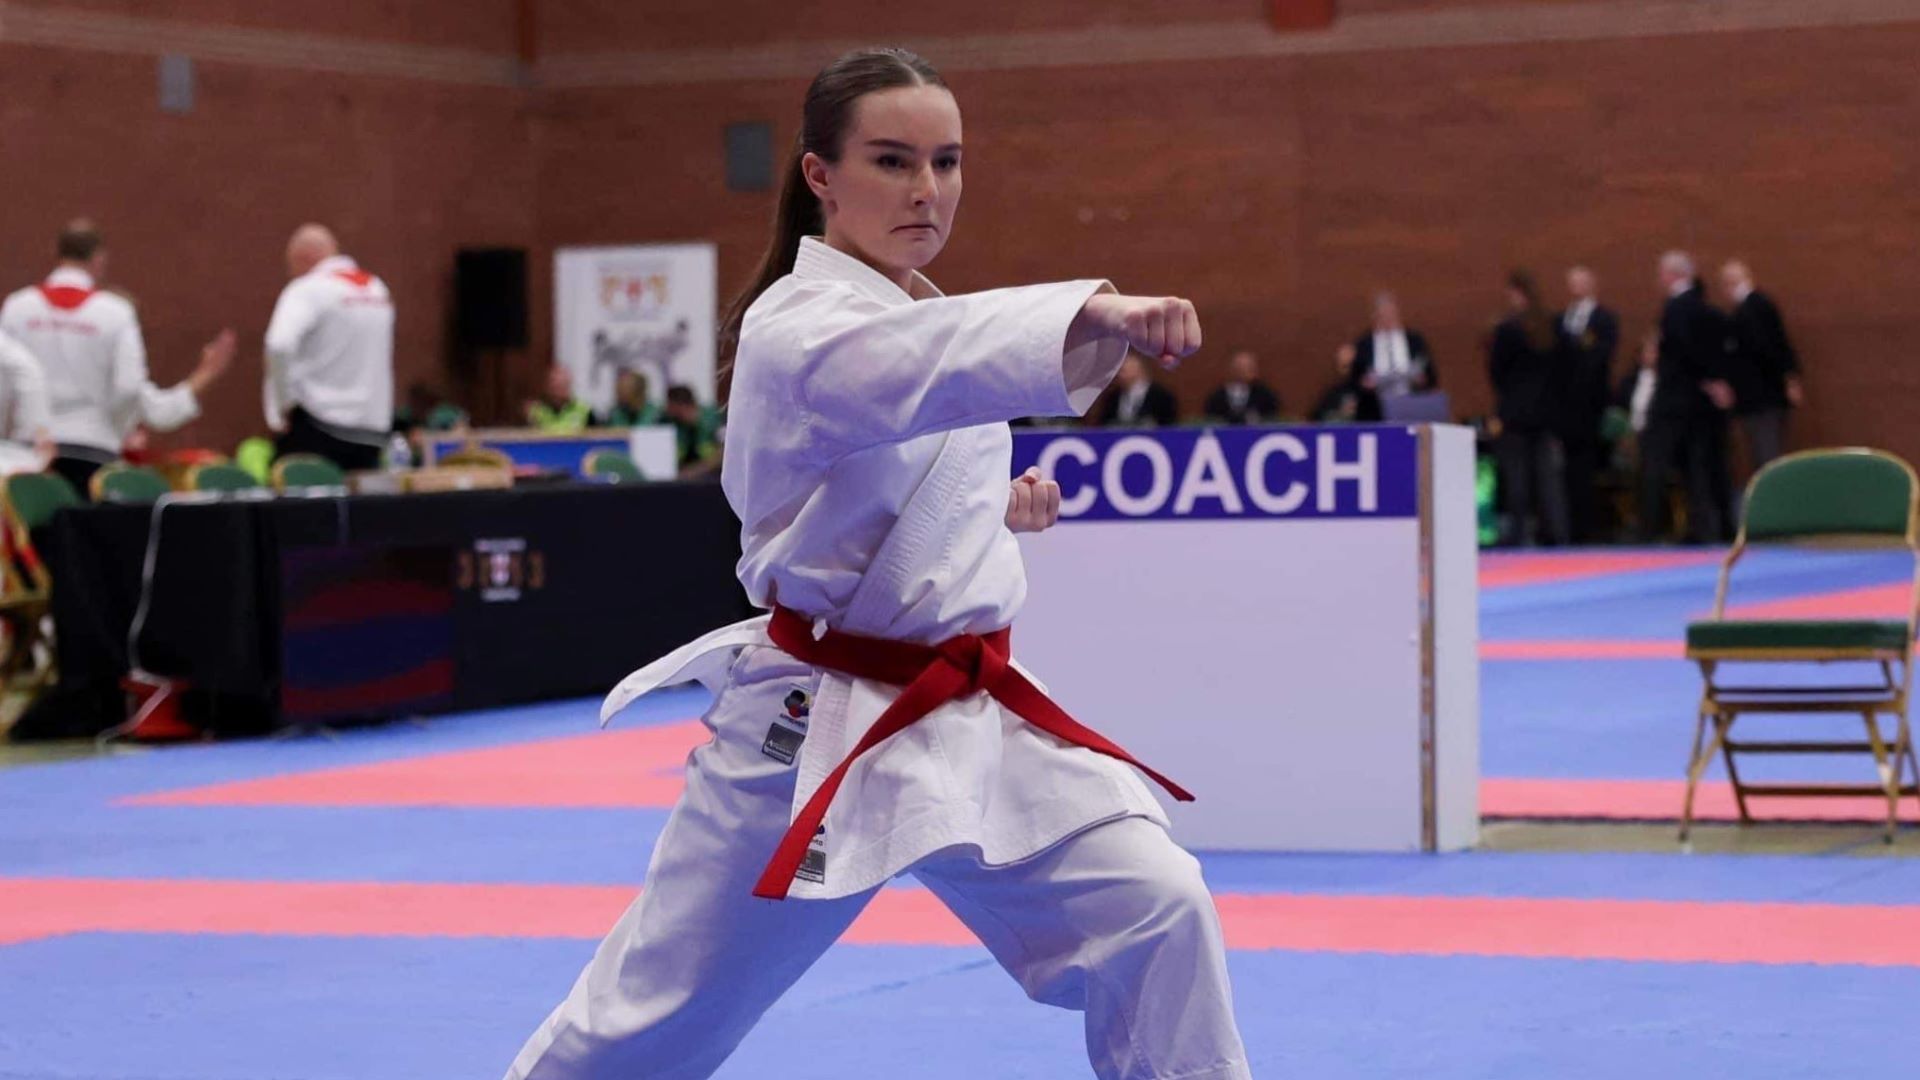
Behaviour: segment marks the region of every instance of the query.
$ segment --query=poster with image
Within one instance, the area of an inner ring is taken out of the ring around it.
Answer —
[[[704,405],[715,401],[717,290],[717,251],[712,243],[559,248],[555,255],[555,361],[573,371],[575,394],[602,415],[613,404],[616,378],[625,369],[644,375],[650,400],[660,403],[670,385],[687,384]]]

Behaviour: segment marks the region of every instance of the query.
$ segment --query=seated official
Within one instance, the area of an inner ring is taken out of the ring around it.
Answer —
[[[621,370],[615,381],[615,401],[604,419],[604,425],[611,427],[635,427],[662,423],[663,417],[662,410],[649,399],[647,380],[642,373],[631,370]]]
[[[589,405],[574,396],[572,371],[564,366],[556,364],[548,370],[544,396],[526,404],[526,418],[528,425],[545,434],[567,435],[580,433],[590,426],[593,418]]]
[[[393,431],[410,436],[417,432],[446,432],[463,430],[471,426],[470,418],[464,409],[445,399],[427,383],[415,382],[408,387],[406,402],[394,415]]]
[[[1310,414],[1310,418],[1320,423],[1341,423],[1355,421],[1358,416],[1361,392],[1354,386],[1351,374],[1357,351],[1352,344],[1343,344],[1336,352],[1333,380],[1323,391]]]
[[[1251,351],[1241,350],[1231,355],[1228,380],[1210,394],[1203,405],[1203,412],[1208,419],[1217,423],[1237,425],[1268,423],[1280,419],[1281,403],[1277,394],[1259,378],[1257,357]]]
[[[682,479],[703,475],[718,468],[722,448],[724,425],[718,410],[701,406],[690,387],[676,384],[667,391],[664,418],[675,429],[677,440],[677,463]]]
[[[1173,394],[1153,380],[1146,358],[1131,352],[1123,361],[1109,391],[1094,409],[1088,421],[1095,426],[1146,427],[1176,425],[1178,418],[1178,404]]]

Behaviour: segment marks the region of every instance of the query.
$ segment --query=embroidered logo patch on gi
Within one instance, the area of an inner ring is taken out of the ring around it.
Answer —
[[[786,765],[794,763],[804,738],[811,711],[811,695],[806,687],[795,685],[783,699],[780,712],[770,726],[762,747],[763,754]]]
[[[785,765],[793,764],[805,738],[804,734],[775,721],[769,729],[762,747],[763,754]]]
[[[824,884],[826,854],[824,848],[825,825],[821,825],[817,829],[801,865],[795,872],[795,877],[815,884]]]

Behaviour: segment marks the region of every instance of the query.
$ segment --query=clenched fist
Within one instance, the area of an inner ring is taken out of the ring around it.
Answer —
[[[1169,370],[1201,347],[1202,338],[1200,325],[1194,304],[1177,297],[1155,298],[1102,294],[1089,299],[1084,310],[1111,336],[1124,338],[1132,349],[1159,360]]]
[[[1043,531],[1058,522],[1061,500],[1059,484],[1050,480],[1043,480],[1038,468],[1029,468],[1025,473],[1012,482],[1005,525],[1014,533]]]

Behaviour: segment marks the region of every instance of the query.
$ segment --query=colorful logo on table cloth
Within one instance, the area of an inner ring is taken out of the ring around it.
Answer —
[[[478,591],[482,602],[493,603],[518,601],[525,591],[543,589],[545,584],[544,553],[529,549],[525,538],[477,539],[470,549],[458,553],[456,579],[461,591]]]

